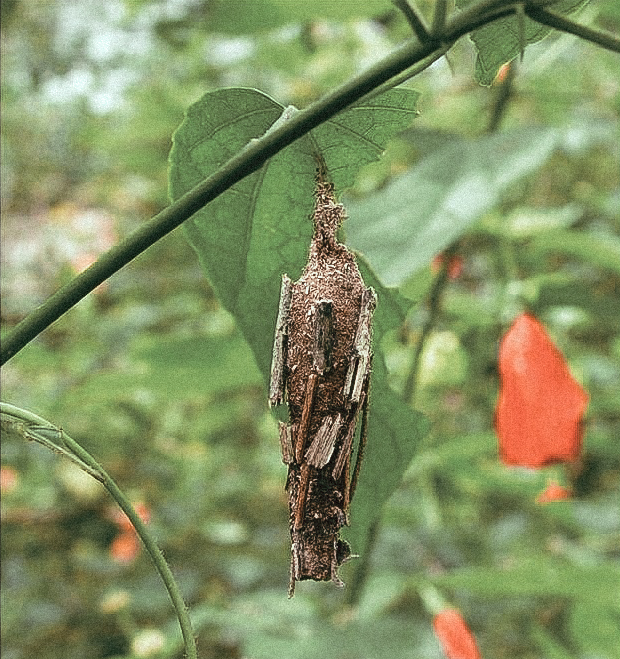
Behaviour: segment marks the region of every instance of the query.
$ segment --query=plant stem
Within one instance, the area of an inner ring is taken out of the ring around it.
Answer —
[[[350,607],[356,607],[359,603],[370,569],[371,560],[378,536],[381,518],[377,517],[372,523],[369,528],[366,535],[366,541],[363,553],[355,570],[345,595],[345,604]]]
[[[442,33],[445,25],[447,12],[447,0],[435,0],[434,14],[433,15],[431,30],[431,34],[434,36]]]
[[[197,659],[198,655],[190,618],[180,590],[168,565],[151,532],[132,506],[130,502],[114,481],[98,462],[87,451],[60,428],[28,411],[6,403],[0,403],[0,413],[9,417],[14,424],[21,424],[21,431],[24,437],[37,442],[70,459],[81,468],[102,483],[105,488],[130,520],[154,563],[167,589],[180,624],[187,659]],[[54,432],[63,446],[57,445],[41,434],[43,432]],[[64,449],[69,449],[70,454]]]
[[[439,314],[441,310],[441,299],[449,278],[448,273],[451,259],[455,254],[458,248],[458,242],[448,247],[443,253],[443,262],[440,271],[436,276],[428,296],[428,317],[423,325],[420,337],[417,342],[414,352],[410,368],[404,386],[402,396],[405,402],[411,404],[414,398],[416,383],[421,361],[421,356],[428,337],[435,325]]]
[[[561,15],[550,12],[543,8],[526,3],[524,7],[525,12],[528,17],[537,22],[559,30],[573,34],[611,51],[620,53],[620,39],[609,33],[593,29],[573,21]]]
[[[407,21],[420,42],[423,43],[431,38],[423,18],[417,13],[416,9],[409,4],[406,0],[392,0],[394,5],[403,13]]]
[[[220,168],[174,203],[146,222],[118,244],[100,256],[96,262],[53,295],[18,324],[3,342],[0,354],[0,365],[5,363],[35,337],[59,318],[96,287],[157,241],[180,225],[208,203],[243,178],[260,168],[268,159],[305,134],[378,87],[437,52],[443,52],[446,47],[476,27],[515,12],[514,5],[496,7],[500,0],[484,0],[477,4],[469,6],[446,25],[440,34],[435,35],[424,43],[409,42],[358,76],[347,82],[292,117],[276,129],[249,144]]]
[[[486,132],[488,134],[494,133],[498,128],[505,115],[508,106],[508,102],[512,96],[513,86],[517,65],[514,60],[507,64],[506,76],[497,90],[497,93],[493,103],[491,114]]]

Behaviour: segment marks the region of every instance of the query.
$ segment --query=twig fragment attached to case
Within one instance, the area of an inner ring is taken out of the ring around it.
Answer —
[[[289,422],[280,422],[279,428],[282,458],[289,468],[286,489],[288,494],[292,548],[289,596],[293,596],[296,582],[308,579],[332,581],[341,586],[337,568],[352,556],[348,544],[338,536],[340,529],[348,523],[348,509],[355,490],[366,439],[369,386],[372,359],[371,342],[371,321],[376,302],[375,290],[365,287],[353,254],[337,240],[336,233],[345,215],[343,206],[336,203],[332,184],[324,182],[319,172],[317,180],[314,232],[308,262],[301,278],[296,283],[283,274],[273,353],[269,398],[271,406],[288,402]],[[351,470],[355,432],[359,420],[361,425],[355,465]]]

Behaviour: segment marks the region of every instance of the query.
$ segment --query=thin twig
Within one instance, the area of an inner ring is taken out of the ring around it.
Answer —
[[[498,128],[505,115],[506,111],[508,107],[508,103],[512,95],[513,85],[517,65],[514,60],[506,65],[507,69],[505,77],[501,83],[497,88],[497,92],[493,103],[490,117],[486,133],[491,134],[495,132]]]
[[[418,14],[416,8],[412,6],[405,0],[392,0],[393,4],[402,12],[417,38],[423,43],[429,40],[431,36],[422,16]]]
[[[366,542],[363,553],[359,560],[345,594],[345,604],[352,608],[358,605],[369,573],[374,548],[379,534],[380,523],[380,519],[378,516],[371,524],[366,535]]]
[[[428,296],[428,315],[424,324],[413,355],[411,365],[404,384],[402,396],[404,401],[411,405],[414,397],[417,379],[420,367],[422,353],[427,340],[436,323],[438,317],[441,311],[441,300],[449,278],[449,268],[451,259],[455,255],[458,248],[458,241],[447,248],[443,253],[443,260],[440,271],[436,276]]]
[[[620,53],[620,39],[614,35],[579,24],[563,16],[551,12],[537,6],[527,3],[524,7],[525,12],[528,17],[535,21],[564,32],[573,34],[611,51]]]
[[[445,55],[449,49],[449,45],[444,47],[436,51],[426,58],[413,66],[407,69],[400,74],[395,76],[385,83],[376,88],[360,99],[361,102],[366,102],[405,82],[428,68]]]
[[[446,24],[447,8],[447,0],[436,0],[435,5],[431,29],[431,34],[436,37],[443,33]]]

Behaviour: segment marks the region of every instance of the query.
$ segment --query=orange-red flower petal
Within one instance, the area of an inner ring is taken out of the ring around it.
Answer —
[[[117,525],[123,531],[133,530],[133,525],[123,511],[118,508],[113,508],[110,517]],[[137,502],[132,504],[140,519],[146,524],[148,524],[150,520],[150,509],[142,502]]]
[[[434,630],[436,635],[440,641],[447,659],[483,659],[478,649],[474,636],[459,612],[453,609],[446,609],[435,615],[433,623]]]
[[[454,255],[450,258],[447,269],[448,273],[448,278],[452,280],[458,279],[462,273],[463,269],[463,258],[458,255]],[[437,273],[443,265],[445,258],[444,253],[438,253],[433,259],[431,263],[431,269],[433,273]]]
[[[566,361],[551,340],[542,325],[530,314],[521,314],[502,339],[499,352],[500,393],[496,410],[496,430],[499,440],[500,455],[505,464],[538,467],[558,462],[574,461],[580,456],[582,435],[582,418],[588,403],[588,395],[570,374]]]
[[[571,490],[555,482],[550,482],[547,486],[544,491],[539,494],[536,498],[536,503],[541,504],[548,503],[570,499],[571,495]]]
[[[3,494],[11,492],[17,488],[20,480],[19,472],[12,467],[6,466],[2,466],[0,469],[0,490]]]
[[[133,562],[140,552],[140,543],[137,534],[132,530],[122,532],[115,537],[110,548],[110,553],[114,561],[118,563],[125,564]]]

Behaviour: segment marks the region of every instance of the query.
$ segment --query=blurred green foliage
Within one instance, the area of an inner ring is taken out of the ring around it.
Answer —
[[[569,36],[551,36],[525,50],[497,141],[517,134],[539,154],[544,136],[563,136],[540,156],[515,164],[520,176],[496,178],[507,154],[485,151],[492,164],[476,176],[495,188],[474,201],[481,211],[458,241],[463,271],[446,289],[422,362],[415,403],[432,425],[385,510],[372,554],[345,566],[342,578],[351,585],[362,560],[368,559],[368,579],[355,611],[343,606],[347,594],[324,584],[301,584],[293,601],[287,601],[288,537],[284,479],[275,424],[267,410],[265,386],[251,353],[230,315],[220,306],[181,232],[174,232],[124,269],[26,348],[2,370],[3,399],[29,409],[62,426],[100,461],[132,498],[149,506],[152,526],[191,607],[202,657],[441,657],[422,594],[431,585],[461,611],[476,634],[485,657],[614,659],[620,628],[619,580],[620,400],[620,190],[617,142],[620,106],[616,56]],[[256,87],[282,104],[303,107],[409,37],[405,19],[388,3],[325,3],[315,17],[295,12],[300,3],[261,2],[265,24],[240,10],[232,15],[221,2],[122,0],[108,2],[15,0],[2,3],[3,332],[92,258],[167,203],[167,159],[172,135],[188,106],[207,91],[228,86]],[[127,565],[114,560],[110,549],[118,533],[109,499],[99,485],[42,448],[7,435],[2,444],[2,651],[5,658],[180,657],[180,635],[165,591],[143,552]],[[524,303],[542,320],[590,395],[583,462],[575,471],[509,469],[498,463],[492,427],[497,384],[496,345],[509,320]],[[363,169],[349,195],[355,204],[372,203],[376,191],[389,190],[395,175],[428,172],[436,195],[452,153],[480,153],[492,140],[483,137],[499,90],[476,85],[472,44],[462,39],[445,59],[409,83],[420,92],[420,116],[388,149],[382,160]],[[395,397],[402,391],[427,312],[425,300],[433,280],[427,259],[412,254],[399,292],[412,302],[405,322],[381,340]],[[588,5],[578,20],[619,33],[620,13],[614,0]],[[573,486],[574,500],[542,506],[533,501],[551,476]],[[350,237],[362,230],[352,210]],[[429,15],[431,1],[418,4]]]

